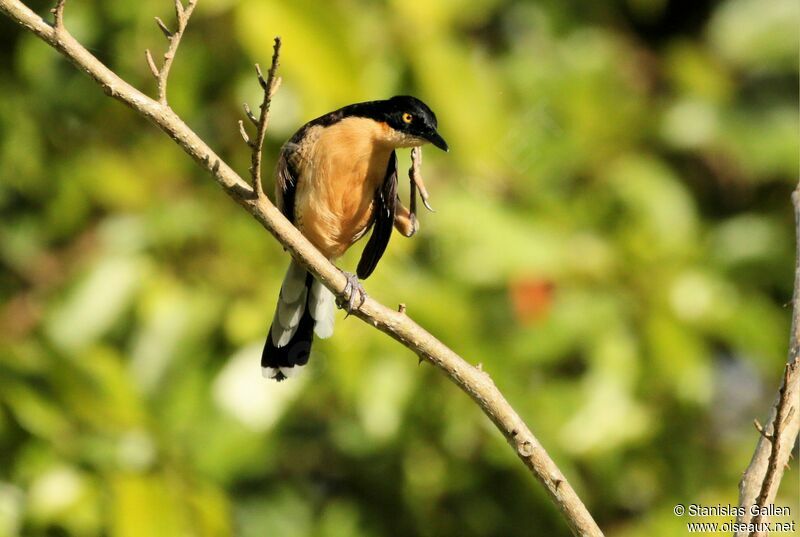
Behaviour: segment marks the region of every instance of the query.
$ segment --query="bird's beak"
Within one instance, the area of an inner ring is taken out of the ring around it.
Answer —
[[[448,152],[449,150],[448,144],[446,142],[436,131],[432,131],[425,137],[428,141],[438,148],[444,150],[442,151]]]

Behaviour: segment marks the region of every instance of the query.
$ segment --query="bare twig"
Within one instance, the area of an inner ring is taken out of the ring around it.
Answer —
[[[793,303],[792,324],[787,365],[785,367],[782,383],[766,427],[759,430],[760,435],[754,454],[740,482],[739,489],[739,506],[744,508],[741,515],[737,517],[737,522],[745,523],[756,522],[766,522],[766,517],[762,516],[759,508],[755,517],[751,512],[751,506],[766,507],[774,501],[785,469],[791,456],[791,452],[800,430],[800,412],[798,412],[798,399],[800,395],[800,282],[800,184],[792,196],[795,214],[797,246]],[[736,532],[737,537],[762,534],[757,532],[748,534],[746,529]]]
[[[260,107],[260,114],[257,119],[246,102],[243,106],[245,113],[250,121],[256,126],[256,137],[252,142],[247,135],[242,121],[239,121],[240,134],[251,149],[251,164],[250,168],[251,180],[255,197],[263,197],[263,189],[261,181],[262,155],[262,149],[269,121],[269,115],[271,100],[280,85],[281,79],[276,74],[279,63],[281,41],[280,37],[275,37],[271,65],[265,80],[259,64],[255,65],[258,80],[263,92],[263,98]]]
[[[146,60],[149,67],[153,76],[157,80],[160,75],[159,70],[156,65],[151,53],[149,49],[146,49],[145,52]]]
[[[158,69],[149,50],[146,50],[146,57],[148,65],[153,75],[157,82],[158,92],[158,101],[163,105],[167,106],[167,87],[168,79],[172,64],[179,45],[192,13],[196,7],[197,0],[189,0],[185,8],[180,0],[175,0],[175,7],[177,24],[177,28],[173,33],[159,17],[154,17],[157,25],[169,42],[169,46],[164,55],[164,61],[162,67]]]
[[[759,433],[761,436],[767,440],[771,441],[773,437],[773,435],[764,430],[764,429],[760,422],[756,419],[754,419],[753,424],[755,428]]]
[[[253,125],[257,126],[258,124],[258,120],[252,112],[248,104],[244,102],[243,107],[244,111],[246,115]]]
[[[408,219],[409,217],[410,232],[400,231],[406,236],[410,237],[419,231],[419,221],[417,215],[417,192],[418,190],[425,206],[429,211],[434,211],[428,201],[428,194],[423,181],[421,173],[422,151],[421,147],[414,147],[411,151],[411,165],[408,170],[408,174],[410,185],[409,191],[410,193],[409,211]]]
[[[158,17],[154,17],[155,20],[157,25],[164,35],[168,40],[171,40],[173,36],[173,32],[169,30],[163,21]]]
[[[51,9],[51,13],[52,13],[54,17],[54,21],[53,25],[55,29],[60,30],[64,29],[63,18],[63,14],[66,0],[57,0],[57,3],[55,7]]]
[[[769,496],[774,487],[777,491],[776,479],[779,480],[779,460],[782,440],[788,440],[783,437],[787,417],[794,410],[787,398],[787,394],[791,379],[791,370],[797,368],[797,362],[786,363],[784,371],[783,382],[779,391],[776,413],[772,426],[772,432],[767,438],[771,443],[771,447],[766,471],[756,504],[761,508],[767,506]],[[760,509],[753,521],[758,528],[764,520],[763,510]],[[750,536],[756,536],[763,533],[759,531],[753,531]]]
[[[411,209],[412,213],[415,213],[416,205],[416,197],[414,193],[415,188],[419,190],[420,196],[425,207],[431,212],[435,212],[429,202],[429,196],[422,177],[421,173],[422,151],[420,147],[414,147],[411,152],[411,156],[412,164],[409,170],[409,175],[412,184],[411,205]]]
[[[416,182],[414,178],[414,172],[415,166],[418,166],[415,159],[416,157],[415,148],[411,151],[412,165],[408,171],[410,182],[410,186],[409,193],[410,191],[409,211],[412,218],[416,219],[417,203],[417,189]]]
[[[240,135],[245,143],[246,144],[250,147],[253,148],[254,144],[251,141],[244,126],[243,120],[239,120],[238,123]]]
[[[154,101],[121,79],[84,48],[66,31],[58,32],[18,0],[0,0],[0,11],[56,49],[97,82],[107,94],[122,102],[157,126],[175,141],[183,150],[212,175],[229,196],[249,212],[316,278],[337,295],[342,296],[346,283],[346,277],[318,251],[282,214],[266,196],[254,197],[252,188],[235,172],[161,100]],[[355,315],[387,334],[444,372],[450,380],[471,397],[502,433],[535,478],[540,481],[575,535],[597,537],[602,533],[574,490],[525,423],[509,404],[486,373],[471,365],[417,324],[406,314],[387,308],[369,297]],[[182,18],[187,18],[191,8],[187,8]]]

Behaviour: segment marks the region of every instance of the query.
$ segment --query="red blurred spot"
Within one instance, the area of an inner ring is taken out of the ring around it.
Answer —
[[[520,278],[510,282],[509,292],[515,316],[520,323],[527,324],[543,320],[548,316],[551,309],[555,291],[555,283],[550,280],[535,278]]]

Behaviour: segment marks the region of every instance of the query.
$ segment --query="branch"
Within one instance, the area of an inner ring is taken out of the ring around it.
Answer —
[[[56,30],[18,0],[0,0],[0,11],[56,49],[99,84],[107,94],[122,102],[162,130],[199,164],[210,173],[230,197],[254,216],[299,262],[336,295],[342,296],[346,282],[345,276],[318,251],[282,214],[265,196],[255,197],[253,189],[177,116],[163,100],[154,101],[121,79],[92,55],[65,30]],[[462,390],[474,400],[502,433],[535,478],[541,482],[575,535],[597,537],[603,534],[569,483],[524,422],[504,398],[487,373],[471,365],[408,317],[405,312],[394,311],[369,298],[354,315],[385,333],[440,369]],[[170,48],[178,46],[174,40]]]
[[[165,24],[159,17],[155,17],[156,24],[170,43],[168,48],[164,55],[164,61],[161,69],[157,68],[149,48],[145,51],[147,63],[154,77],[157,81],[159,103],[163,105],[167,105],[167,87],[168,79],[172,64],[180,42],[192,13],[198,0],[188,0],[188,5],[184,7],[181,0],[174,0],[175,4],[176,18],[178,27],[175,32],[170,31]],[[59,0],[59,4],[63,6],[64,0]]]
[[[253,188],[256,198],[263,197],[263,188],[261,180],[262,154],[262,149],[269,121],[269,113],[272,98],[280,86],[281,78],[276,76],[276,72],[279,65],[279,59],[281,43],[280,37],[276,37],[274,41],[273,56],[266,80],[263,75],[260,67],[257,63],[255,67],[258,79],[263,91],[263,98],[260,108],[260,115],[257,119],[246,102],[244,106],[244,110],[248,118],[256,127],[257,132],[255,140],[251,141],[241,120],[239,122],[240,133],[244,141],[251,149],[251,165],[250,170]]]
[[[422,151],[420,147],[414,147],[411,152],[411,158],[412,164],[409,170],[409,176],[411,180],[411,209],[412,213],[416,213],[416,191],[418,188],[420,197],[425,207],[431,212],[435,212],[429,202],[429,196],[422,177],[421,172]]]
[[[798,398],[800,397],[800,203],[800,184],[792,196],[795,216],[797,246],[792,321],[788,358],[784,371],[783,379],[766,428],[762,428],[756,421],[759,438],[754,454],[739,484],[739,506],[744,508],[744,515],[737,517],[737,522],[748,523],[759,523],[766,522],[766,517],[761,515],[760,508],[755,517],[749,510],[755,505],[762,508],[774,502],[784,471],[787,465],[800,428],[800,411]],[[764,535],[760,532],[753,532],[749,534],[745,529],[736,533],[736,537]]]
[[[57,0],[57,4],[51,11],[54,17],[54,21],[53,26],[58,30],[62,30],[64,27],[63,18],[63,14],[66,0]]]

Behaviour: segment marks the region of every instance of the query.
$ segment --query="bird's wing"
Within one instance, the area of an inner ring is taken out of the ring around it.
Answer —
[[[294,209],[298,175],[295,164],[298,158],[297,151],[299,147],[296,143],[289,142],[281,149],[276,168],[275,192],[276,196],[276,204],[283,214],[294,224]]]
[[[397,195],[397,163],[396,154],[392,150],[383,184],[377,189],[373,206],[373,216],[374,226],[369,240],[361,256],[357,269],[357,276],[361,279],[367,278],[374,270],[386,249],[392,232],[395,215]]]

